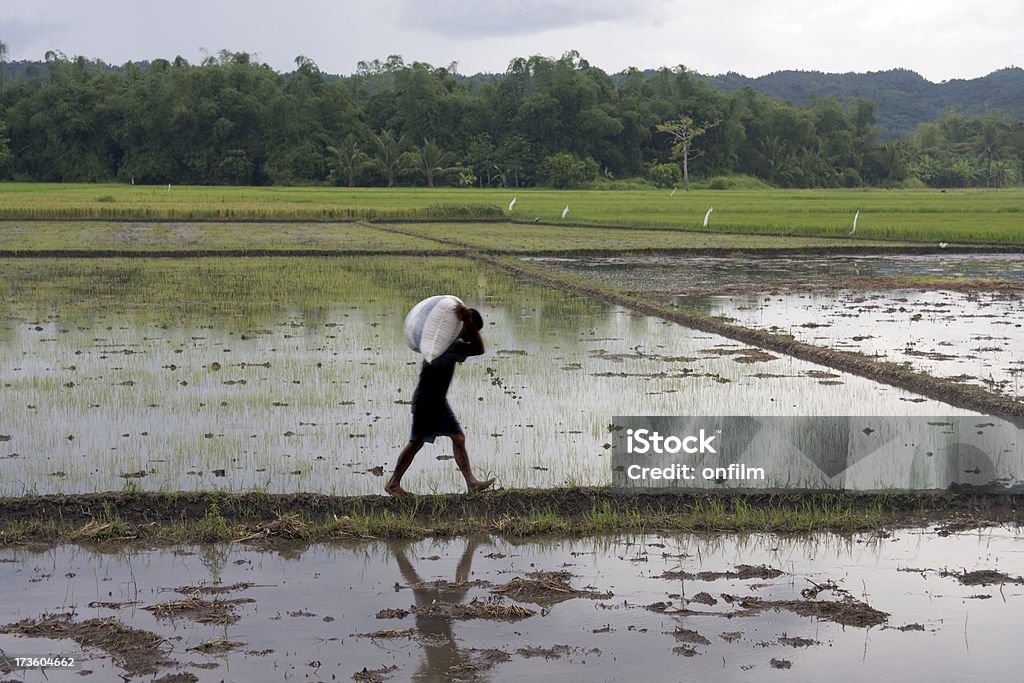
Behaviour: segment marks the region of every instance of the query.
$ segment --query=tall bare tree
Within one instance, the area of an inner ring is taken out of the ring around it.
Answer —
[[[677,119],[664,122],[656,126],[656,131],[668,134],[673,142],[671,157],[682,160],[683,177],[685,191],[690,189],[688,166],[690,161],[702,155],[702,151],[696,153],[693,149],[693,141],[718,124],[717,120],[701,126],[696,125],[691,117],[684,115]]]

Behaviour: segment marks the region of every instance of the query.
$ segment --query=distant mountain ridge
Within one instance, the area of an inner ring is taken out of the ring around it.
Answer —
[[[902,69],[863,73],[826,73],[814,71],[780,71],[754,78],[734,73],[703,77],[716,90],[729,94],[747,86],[762,94],[787,100],[798,106],[809,104],[812,100],[833,97],[842,103],[856,97],[873,101],[881,139],[906,138],[921,123],[937,119],[944,110],[952,108],[966,115],[981,115],[995,108],[1018,119],[1024,119],[1024,68],[1008,67],[975,79],[956,79],[934,84],[913,71]]]

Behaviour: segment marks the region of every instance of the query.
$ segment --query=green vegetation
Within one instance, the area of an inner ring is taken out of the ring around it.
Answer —
[[[446,240],[453,245],[468,245],[475,251],[487,252],[532,253],[573,253],[591,251],[606,251],[622,253],[664,249],[725,250],[770,249],[822,249],[849,246],[859,247],[898,246],[894,242],[860,241],[853,244],[830,238],[783,236],[769,236],[655,229],[598,228],[583,226],[568,226],[517,224],[448,224],[419,223],[396,226],[404,234],[431,239]]]
[[[0,218],[20,220],[0,224],[5,249],[218,250],[272,249],[276,250],[425,251],[444,249],[441,245],[363,225],[315,224],[310,221],[359,218],[397,225],[397,229],[431,238],[451,239],[489,250],[532,250],[586,248],[745,248],[756,244],[726,236],[733,233],[788,236],[844,238],[835,244],[864,244],[864,239],[960,243],[1020,244],[1024,239],[1019,220],[1024,212],[1024,190],[985,190],[935,191],[705,189],[674,193],[669,191],[438,189],[174,187],[170,190],[117,185],[4,184]],[[87,224],[41,222],[53,218],[152,221],[306,221],[305,225],[129,224],[93,222]],[[571,240],[561,234],[568,226],[618,227],[618,231],[573,230]],[[675,234],[639,234],[621,228],[669,229]],[[714,208],[706,231],[701,225],[709,207]],[[850,235],[855,212],[860,211],[856,234]],[[800,246],[763,241],[760,246]],[[506,208],[513,196],[517,201],[511,212]],[[479,218],[506,218],[489,224]],[[563,222],[560,215],[567,204],[570,210]],[[704,236],[681,231],[704,231]]]
[[[683,181],[742,173],[779,187],[895,187],[908,182],[943,187],[1020,185],[1024,129],[1020,120],[991,114],[971,118],[952,114],[918,129],[911,141],[880,143],[876,126],[876,104],[863,98],[844,103],[821,97],[802,107],[767,97],[747,87],[726,95],[713,89],[704,78],[681,67],[647,72],[631,69],[613,78],[571,51],[556,60],[538,56],[513,59],[504,75],[467,82],[453,69],[390,57],[384,62],[363,62],[352,77],[332,78],[307,57],[298,57],[292,74],[279,74],[246,53],[223,51],[193,66],[180,57],[127,64],[119,70],[51,50],[37,77],[5,82],[0,99],[0,178],[31,181],[233,185],[307,185],[569,187],[614,179],[648,178],[649,168],[663,163],[682,167]],[[672,124],[682,122],[689,132],[679,139]]]
[[[317,321],[332,307],[360,303],[365,307],[369,291],[375,306],[404,311],[416,291],[462,291],[466,282],[477,282],[482,267],[468,258],[433,257],[429,269],[422,268],[422,259],[410,256],[353,256],[342,259],[253,257],[245,258],[216,257],[180,259],[89,258],[23,258],[0,260],[0,315],[15,320],[59,310],[62,318],[73,320],[97,314],[117,312],[123,322],[134,319],[145,325],[209,325],[212,320],[228,329],[252,335],[263,326],[282,322],[282,310]],[[570,312],[596,309],[601,304],[566,298],[562,293],[519,280],[499,271],[490,271],[487,278],[487,295],[495,304],[528,299],[553,316]]]
[[[483,220],[500,218],[504,215],[497,204],[477,200],[470,195],[447,192],[407,191],[403,193],[389,193],[377,189],[276,188],[178,187],[159,187],[116,184],[65,184],[3,183],[0,187],[4,200],[0,207],[0,219],[50,220],[55,219],[121,220],[316,221],[405,220]]]

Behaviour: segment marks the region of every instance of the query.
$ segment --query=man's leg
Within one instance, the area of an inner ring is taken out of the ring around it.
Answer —
[[[409,441],[400,453],[392,476],[385,487],[385,491],[389,494],[401,499],[407,499],[409,495],[401,486],[401,479],[413,461],[414,457],[423,446],[423,441]]]
[[[461,432],[450,435],[453,445],[453,453],[455,461],[460,471],[464,476],[467,486],[470,491],[477,491],[485,489],[489,487],[494,483],[494,479],[482,480],[477,479],[472,472],[470,465],[467,451],[465,447],[465,436]]]

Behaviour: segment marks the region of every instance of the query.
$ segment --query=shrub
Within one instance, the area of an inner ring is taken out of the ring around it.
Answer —
[[[648,177],[652,184],[659,188],[667,188],[678,187],[682,182],[682,174],[678,164],[653,164],[648,171]]]
[[[540,169],[543,179],[548,186],[559,189],[564,189],[576,187],[593,180],[597,176],[599,168],[597,162],[590,158],[581,160],[571,154],[564,152],[559,152],[544,159]]]

